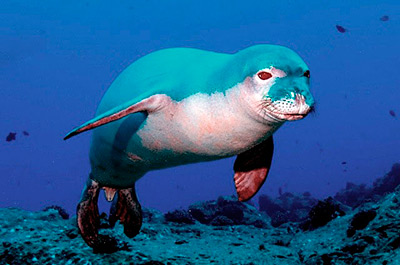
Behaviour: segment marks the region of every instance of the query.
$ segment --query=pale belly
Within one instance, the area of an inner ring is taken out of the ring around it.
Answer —
[[[218,106],[210,106],[209,102],[201,104],[201,100],[197,99],[195,104],[188,102],[175,103],[156,113],[149,114],[143,126],[136,134],[144,151],[142,157],[132,149],[128,151],[138,158],[149,162],[155,167],[181,164],[205,161],[223,158],[239,154],[251,148],[267,138],[271,135],[275,128],[256,121],[230,104],[220,101],[215,102]],[[168,165],[163,165],[168,162]]]
[[[98,146],[92,146],[91,154],[92,170],[97,179],[111,186],[127,186],[131,185],[148,171],[186,164],[220,159],[236,155],[248,150],[269,137],[279,127],[259,122],[252,118],[240,108],[239,104],[234,104],[222,95],[215,95],[212,99],[198,95],[180,102],[173,102],[159,111],[149,114],[137,130],[132,134],[128,132],[136,120],[133,116],[131,125],[127,118],[125,129],[121,129],[124,125],[119,125],[117,133],[113,141],[106,142],[110,139],[97,139]],[[122,145],[118,144],[119,141],[126,143]]]

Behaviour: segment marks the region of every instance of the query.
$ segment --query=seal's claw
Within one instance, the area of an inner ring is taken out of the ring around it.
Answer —
[[[82,237],[87,244],[94,249],[97,245],[101,244],[99,238],[98,231],[100,220],[97,202],[98,202],[98,198],[100,189],[99,184],[89,178],[83,191],[81,199],[77,207],[77,222],[80,233]]]
[[[119,218],[120,223],[124,225],[124,232],[127,236],[131,238],[135,236],[139,233],[142,223],[142,212],[141,207],[137,199],[134,187],[126,189],[122,189],[118,191],[117,200],[116,204],[111,207],[110,216],[110,224],[112,227]]]

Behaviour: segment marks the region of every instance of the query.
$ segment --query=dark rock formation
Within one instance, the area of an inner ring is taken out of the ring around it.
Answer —
[[[281,195],[275,199],[273,199],[266,195],[261,195],[259,198],[259,207],[260,211],[267,213],[271,218],[271,222],[272,226],[277,227],[284,223],[291,222],[299,222],[304,221],[307,217],[309,212],[313,206],[317,203],[317,199],[313,198],[310,194],[306,192],[301,195],[297,195],[287,192]]]
[[[347,236],[350,237],[354,235],[356,230],[360,230],[365,228],[369,223],[371,221],[376,217],[376,211],[373,209],[371,209],[367,211],[361,211],[354,215],[349,228],[347,231]]]
[[[221,216],[217,216],[208,224],[215,226],[221,226],[234,225],[234,222],[226,216],[220,215]]]
[[[164,215],[165,219],[167,222],[171,222],[183,224],[194,224],[195,222],[195,221],[192,217],[187,211],[183,210],[174,210],[176,211],[169,212]]]
[[[346,185],[345,189],[343,189],[336,193],[334,197],[334,199],[344,204],[354,208],[357,207],[363,203],[368,199],[371,197],[371,188],[366,187],[366,184],[361,184],[359,185],[349,182]]]
[[[400,183],[400,164],[396,162],[392,167],[391,171],[381,178],[379,178],[375,181],[374,181],[372,189],[372,194],[376,196],[377,195],[384,195],[388,193],[393,192],[395,189]]]
[[[52,209],[56,210],[63,219],[69,219],[69,215],[66,210],[59,206],[55,205],[51,205],[46,207],[42,210],[44,211],[48,211],[46,210]]]
[[[142,212],[143,220],[144,222],[153,223],[161,223],[165,221],[164,216],[160,211],[154,209],[148,208],[142,208]]]
[[[330,221],[334,219],[339,216],[343,216],[346,214],[344,210],[342,205],[336,201],[332,197],[328,197],[328,198],[322,201],[318,201],[318,202],[311,210],[308,215],[307,219],[300,227],[304,230],[313,230],[320,227],[326,225]]]
[[[394,191],[400,183],[400,164],[396,162],[392,167],[391,171],[384,176],[378,179],[374,182],[372,187],[368,187],[364,184],[359,185],[352,183],[347,183],[346,188],[337,192],[334,198],[344,204],[350,206],[354,208],[370,200],[375,201],[375,202],[382,198],[386,194]]]
[[[215,201],[199,202],[189,206],[189,212],[191,216],[202,224],[223,225],[252,225],[261,228],[268,228],[268,217],[264,214],[260,213],[255,207],[249,204],[238,201],[236,197],[230,196],[225,197],[221,196]]]

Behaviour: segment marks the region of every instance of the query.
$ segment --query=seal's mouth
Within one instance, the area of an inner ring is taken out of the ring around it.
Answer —
[[[269,114],[280,120],[284,120],[291,121],[298,120],[302,119],[306,117],[308,113],[304,114],[296,113],[297,114],[289,113],[284,113],[274,112],[270,111]]]
[[[305,103],[305,97],[297,93],[295,99],[285,98],[275,101],[270,100],[272,99],[267,99],[264,105],[264,109],[266,113],[266,115],[278,121],[293,121],[303,119],[314,109]]]

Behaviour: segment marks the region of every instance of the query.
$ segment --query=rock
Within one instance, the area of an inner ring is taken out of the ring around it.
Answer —
[[[390,192],[393,192],[400,183],[400,165],[399,163],[395,163],[392,167],[391,171],[381,178],[379,178],[373,183],[372,192],[375,195],[384,195]]]
[[[9,242],[3,242],[2,244],[4,248],[7,248],[11,246],[11,243]]]
[[[271,225],[274,227],[278,227],[282,225],[283,224],[288,223],[290,218],[290,214],[286,211],[281,211],[283,212],[277,212],[272,216],[271,217]]]
[[[219,212],[216,213],[219,215],[221,215],[226,217],[233,221],[236,224],[241,224],[243,220],[244,216],[243,210],[240,206],[236,205],[232,204],[234,205],[227,205],[223,206]]]
[[[154,209],[148,208],[142,208],[142,212],[143,220],[144,222],[153,223],[163,223],[165,220],[164,215],[159,211]]]
[[[216,216],[210,223],[210,225],[217,226],[223,226],[234,225],[234,222],[232,220],[225,216],[221,215],[222,216]]]
[[[357,207],[363,203],[367,200],[371,198],[372,189],[367,187],[366,184],[362,184],[358,185],[350,182],[347,182],[346,187],[335,194],[334,199],[344,204],[354,208]]]
[[[119,250],[119,248],[117,240],[113,237],[106,235],[99,235],[99,237],[98,244],[94,247],[93,248],[93,253],[96,254],[110,254],[115,252]]]
[[[389,246],[394,249],[395,249],[399,248],[400,244],[400,236],[397,236],[391,240],[388,244],[388,246]]]
[[[180,245],[188,243],[188,241],[184,240],[176,240],[175,243],[176,245]]]
[[[260,195],[259,198],[259,210],[265,212],[270,216],[272,216],[277,212],[285,212],[286,210],[280,206],[280,205],[267,195]]]
[[[78,230],[75,228],[71,229],[70,229],[66,231],[66,233],[67,237],[71,239],[75,239],[78,235]]]
[[[354,208],[370,200],[376,202],[380,199],[386,194],[395,191],[396,187],[398,187],[400,183],[400,163],[395,163],[392,167],[391,171],[382,177],[375,180],[372,187],[368,187],[364,184],[358,185],[350,182],[346,184],[346,188],[339,191],[334,197],[335,199],[344,204],[350,206]]]
[[[360,253],[364,251],[368,244],[366,242],[359,240],[361,241],[358,241],[353,244],[347,245],[341,249],[343,252],[347,252],[352,255],[357,254],[355,253]]]
[[[290,222],[300,222],[305,220],[309,212],[313,206],[317,203],[317,199],[313,198],[309,192],[306,192],[301,195],[297,195],[287,192],[286,192],[281,195],[275,199],[273,199],[266,195],[261,195],[259,198],[259,209],[264,212],[268,214],[271,218],[271,222],[272,226],[277,227],[285,223]]]
[[[260,228],[267,228],[269,225],[269,218],[265,214],[261,213],[252,205],[238,201],[236,197],[232,196],[221,196],[215,201],[198,202],[189,206],[189,212],[192,217],[203,224],[209,224],[214,223],[211,225],[253,225]],[[216,217],[220,218],[215,219]]]
[[[51,205],[46,207],[42,210],[44,211],[48,211],[46,210],[52,209],[56,210],[60,216],[64,219],[69,219],[69,215],[66,210],[59,206],[55,205]]]
[[[359,213],[355,214],[347,231],[347,236],[350,237],[354,235],[356,230],[360,230],[365,228],[369,223],[371,221],[376,217],[376,211],[372,209],[371,210],[358,212]]]
[[[164,215],[165,219],[167,222],[171,222],[183,224],[194,224],[195,222],[191,215],[186,211],[184,210],[174,210],[176,211],[169,212]]]
[[[339,216],[344,216],[345,212],[340,204],[331,197],[329,197],[322,201],[318,201],[317,205],[314,206],[309,213],[307,220],[300,226],[304,230],[313,230],[320,227],[326,225],[330,221],[334,219]]]
[[[166,264],[159,261],[156,261],[152,260],[141,264],[142,265],[164,265]]]
[[[203,224],[209,224],[213,219],[218,208],[215,201],[208,201],[204,202],[198,202],[189,206],[189,210],[188,211],[192,217],[198,221]]]
[[[45,221],[49,221],[53,222],[61,219],[61,220],[63,219],[61,215],[60,215],[58,211],[52,208],[50,208],[46,210],[41,212],[36,218],[39,218],[37,219]]]

